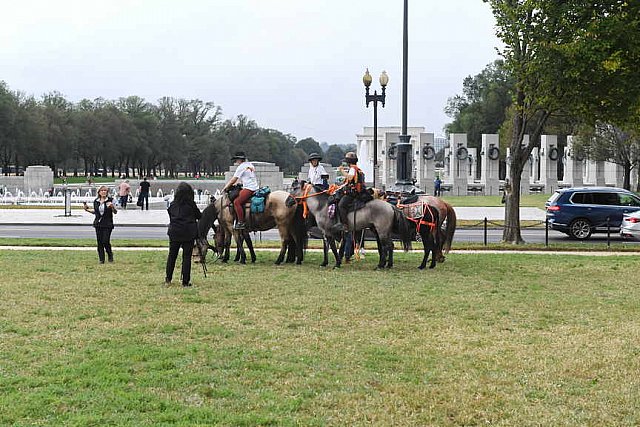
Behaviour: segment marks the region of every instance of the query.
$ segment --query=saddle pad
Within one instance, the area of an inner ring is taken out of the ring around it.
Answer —
[[[424,206],[422,202],[416,202],[418,203],[413,203],[405,205],[406,204],[400,205],[400,208],[406,217],[414,219],[418,219],[423,217],[424,211],[423,213]]]

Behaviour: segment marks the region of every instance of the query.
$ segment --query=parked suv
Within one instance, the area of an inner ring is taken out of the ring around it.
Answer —
[[[613,232],[619,231],[624,213],[640,211],[640,199],[636,194],[620,188],[600,187],[581,187],[558,190],[549,198],[545,205],[547,218],[552,229],[565,233],[574,238],[582,240],[590,237],[593,232],[606,232],[608,227]]]

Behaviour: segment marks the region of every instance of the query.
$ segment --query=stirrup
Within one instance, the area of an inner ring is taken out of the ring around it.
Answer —
[[[239,222],[235,223],[233,228],[236,230],[244,230],[246,228],[246,224],[243,222]]]

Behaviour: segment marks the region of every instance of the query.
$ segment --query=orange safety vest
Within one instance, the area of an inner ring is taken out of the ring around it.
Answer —
[[[349,184],[349,189],[359,193],[363,191],[365,187],[365,178],[364,174],[360,168],[355,164],[349,166],[354,168],[356,173],[353,179]]]

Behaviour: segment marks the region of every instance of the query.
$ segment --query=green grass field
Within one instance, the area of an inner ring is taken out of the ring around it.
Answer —
[[[116,264],[98,265],[94,251],[0,251],[0,425],[146,426],[167,425],[390,425],[543,425],[566,426],[601,425],[638,425],[640,421],[640,326],[640,265],[635,257],[607,257],[453,254],[435,270],[418,272],[419,255],[399,254],[393,271],[373,271],[375,256],[336,271],[317,267],[320,257],[311,253],[303,266],[272,266],[275,253],[259,253],[259,263],[247,266],[210,264],[207,280],[194,265],[194,289],[162,285],[166,252],[115,252]]]

